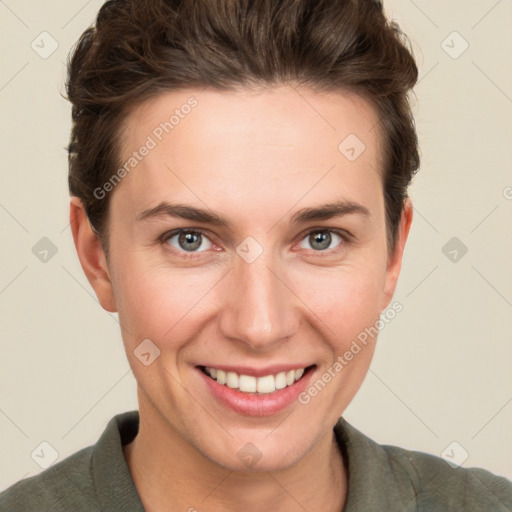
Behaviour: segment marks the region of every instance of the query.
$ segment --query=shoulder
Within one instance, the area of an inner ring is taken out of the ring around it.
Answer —
[[[39,474],[19,481],[0,494],[0,510],[7,510],[11,512],[26,512],[78,510],[100,511],[97,501],[90,469],[93,450],[92,446],[77,452]]]
[[[67,512],[71,511],[104,512],[122,511],[139,512],[144,510],[133,481],[123,453],[123,446],[131,441],[137,433],[139,422],[138,410],[115,415],[110,421],[96,444],[82,449],[37,475],[18,482],[0,494],[0,510],[12,512]]]
[[[415,490],[418,511],[436,510],[481,511],[510,512],[512,508],[512,483],[505,478],[496,475],[486,470],[478,468],[465,468],[450,465],[442,458],[418,451],[412,451],[397,447],[384,445],[382,447],[388,458],[391,466],[398,472],[406,473]]]
[[[336,425],[334,431],[348,464],[349,479],[348,502],[347,511],[378,511],[388,508],[411,512],[445,512],[450,509],[460,512],[512,512],[512,483],[506,479],[483,469],[456,467],[450,465],[442,458],[425,453],[388,445],[381,445],[372,440],[349,424],[342,418]]]

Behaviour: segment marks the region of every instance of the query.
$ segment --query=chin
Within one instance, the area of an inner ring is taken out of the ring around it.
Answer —
[[[267,429],[263,432],[259,432],[255,435],[251,435],[247,432],[243,435],[236,435],[215,447],[209,446],[204,447],[201,451],[204,456],[217,465],[234,472],[272,472],[285,470],[293,466],[303,459],[309,450],[315,444],[313,440],[309,442],[309,436],[302,436],[298,438],[296,430],[290,436],[284,431],[270,440]]]

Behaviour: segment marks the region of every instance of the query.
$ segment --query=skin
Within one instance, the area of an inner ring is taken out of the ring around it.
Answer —
[[[109,221],[110,230],[108,262],[77,198],[71,199],[71,222],[75,244],[83,268],[104,309],[119,314],[127,357],[138,383],[140,430],[134,441],[124,448],[129,468],[146,510],[253,511],[340,511],[347,498],[347,474],[332,428],[358,390],[369,368],[375,345],[375,338],[306,406],[296,401],[280,413],[262,417],[240,415],[214,399],[196,372],[195,365],[218,363],[261,367],[276,363],[316,364],[312,383],[323,375],[366,327],[373,326],[393,296],[412,219],[411,201],[405,203],[394,253],[388,252],[381,168],[382,148],[376,113],[368,102],[352,94],[340,92],[325,94],[281,86],[259,91],[223,92],[205,89],[162,93],[130,113],[123,136],[123,156],[128,157],[173,110],[194,96],[199,105],[168,134],[112,192]],[[228,220],[228,227],[164,216],[138,221],[137,216],[166,200],[212,211]],[[292,225],[291,217],[300,210],[343,200],[364,205],[370,215],[354,213]],[[204,242],[194,253],[163,234],[177,228],[204,228]],[[357,134],[367,149],[352,163],[337,148],[348,134]],[[150,339],[162,351],[152,364],[146,367],[133,354],[143,339]],[[250,235],[264,250],[253,263],[247,263],[235,250]],[[256,466],[249,469],[236,455],[248,441],[254,444],[262,455]],[[310,232],[333,230],[351,233],[346,241],[333,233],[329,248],[322,251]]]

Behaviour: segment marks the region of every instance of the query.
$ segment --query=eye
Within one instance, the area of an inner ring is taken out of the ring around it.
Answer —
[[[164,237],[164,241],[179,251],[192,252],[202,252],[212,247],[211,241],[206,237],[202,231],[198,230],[179,230],[168,234]]]
[[[331,245],[333,242],[335,243],[337,239],[339,243],[334,246],[338,245],[346,239],[340,234],[331,230],[325,229],[323,230],[319,230],[311,231],[306,237],[301,240],[300,247],[307,249],[311,248],[315,251],[325,251],[329,249],[334,249]],[[311,247],[303,246],[304,242],[309,243]]]

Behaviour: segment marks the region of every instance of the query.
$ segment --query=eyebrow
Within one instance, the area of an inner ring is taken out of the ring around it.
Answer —
[[[151,218],[168,217],[180,218],[197,222],[220,226],[228,227],[228,221],[222,217],[212,212],[202,209],[181,204],[174,204],[166,202],[163,202],[156,206],[156,207],[145,210],[139,214],[136,218],[137,221],[143,221]]]
[[[229,227],[229,223],[224,217],[207,210],[182,204],[174,204],[167,202],[163,202],[152,208],[142,211],[136,218],[137,221],[143,221],[154,218],[165,217],[179,218],[206,224],[218,226]],[[371,216],[370,211],[364,206],[355,202],[343,200],[314,207],[310,207],[302,209],[295,213],[291,219],[291,224],[298,224],[305,223],[316,220],[327,220],[350,214],[357,214],[367,217]]]
[[[294,224],[304,223],[315,220],[329,220],[338,217],[350,214],[358,214],[368,218],[372,216],[368,208],[358,203],[350,201],[339,201],[315,207],[307,208],[298,211],[291,219],[291,223]]]

